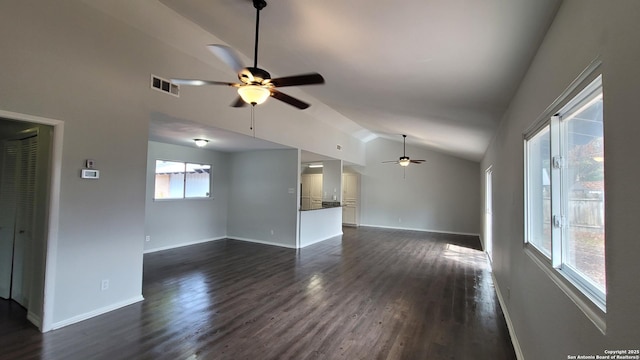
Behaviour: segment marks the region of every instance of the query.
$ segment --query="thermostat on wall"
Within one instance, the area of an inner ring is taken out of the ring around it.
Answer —
[[[81,174],[81,178],[86,179],[99,179],[99,170],[91,169],[82,169]]]

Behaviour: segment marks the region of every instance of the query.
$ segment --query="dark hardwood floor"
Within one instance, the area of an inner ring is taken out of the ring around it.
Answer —
[[[0,301],[0,359],[319,359],[516,359],[493,285],[488,265],[476,237],[368,228],[345,228],[343,237],[295,250],[231,240],[223,240],[144,255],[144,301],[43,335],[25,320],[26,315],[23,309],[5,300]]]

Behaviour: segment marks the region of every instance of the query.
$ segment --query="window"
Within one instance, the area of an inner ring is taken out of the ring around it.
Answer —
[[[210,173],[211,165],[179,162],[160,160],[156,160],[155,177],[155,188],[154,199],[172,199],[195,198],[206,198],[210,197]]]
[[[525,240],[527,245],[535,249],[546,258],[555,270],[566,278],[604,311],[606,298],[604,210],[604,166],[603,103],[601,75],[600,75],[538,127],[525,137],[525,177],[526,229]]]
[[[551,171],[550,162],[550,127],[548,124],[532,136],[526,143],[527,161],[527,179],[528,181],[527,192],[529,224],[527,238],[529,243],[547,256],[551,257],[551,213],[550,180]]]

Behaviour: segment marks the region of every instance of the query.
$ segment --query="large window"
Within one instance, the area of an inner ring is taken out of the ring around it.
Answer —
[[[525,137],[526,185],[525,189],[526,211],[526,229],[525,240],[528,246],[535,249],[548,260],[550,265],[566,278],[604,310],[606,297],[604,212],[604,168],[603,103],[601,78],[599,76],[571,99],[537,128]]]
[[[172,199],[195,198],[206,198],[210,197],[210,173],[211,165],[160,160],[156,160],[155,177],[155,188],[154,199]]]

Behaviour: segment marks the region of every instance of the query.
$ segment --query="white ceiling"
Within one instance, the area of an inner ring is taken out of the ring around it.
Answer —
[[[205,148],[211,150],[226,152],[233,152],[255,150],[280,149],[286,149],[290,147],[226,130],[209,126],[195,122],[171,117],[164,114],[154,113],[151,117],[149,132],[149,140],[178,145],[196,147],[194,139],[206,139],[209,141]]]
[[[291,92],[314,106],[327,106],[360,126],[379,136],[401,141],[399,134],[408,134],[407,142],[477,161],[481,159],[498,124],[560,5],[561,0],[406,0],[400,2],[387,0],[352,1],[336,0],[309,1],[291,0],[267,0],[268,6],[260,12],[260,34],[258,66],[267,70],[275,77],[316,71],[324,76],[327,84],[302,87]],[[150,0],[149,4],[158,1],[193,23],[210,33],[252,60],[256,12],[251,0]],[[211,62],[224,65],[210,53]],[[207,79],[225,81],[234,80],[232,76],[225,79]],[[148,9],[159,8],[158,3]]]
[[[149,136],[149,140],[183,146],[196,147],[194,139],[207,139],[208,142],[204,149],[225,152],[236,152],[257,150],[291,149],[290,147],[226,130],[209,126],[203,124],[182,119],[173,118],[164,114],[154,113],[150,123]],[[302,150],[301,153],[301,163],[316,162],[326,160],[332,160],[332,158],[311,152]],[[2,139],[3,130],[9,131],[13,134],[17,131],[8,125],[14,123],[18,126],[19,122],[4,121],[0,117],[0,139]]]

